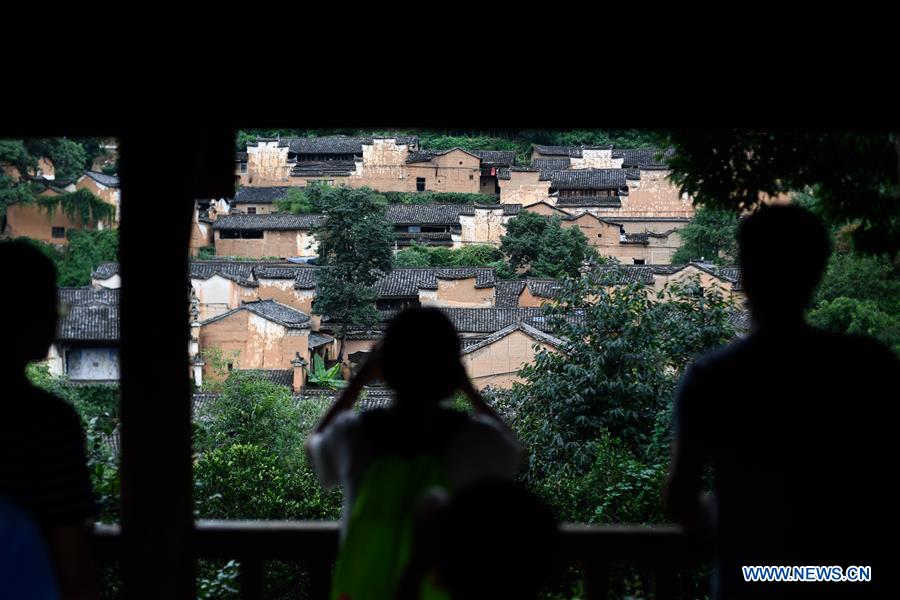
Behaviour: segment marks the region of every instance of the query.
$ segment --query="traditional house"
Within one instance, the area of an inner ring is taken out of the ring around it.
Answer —
[[[76,189],[86,189],[105,202],[115,207],[115,213],[114,222],[118,223],[120,219],[121,203],[121,196],[119,180],[117,175],[108,175],[101,172],[91,171],[86,171],[75,183]]]
[[[514,204],[501,205],[497,204],[437,204],[417,205],[394,204],[387,207],[386,218],[395,226],[396,247],[401,248],[408,245],[413,241],[423,244],[445,246],[457,248],[472,244],[489,244],[498,246],[507,222],[518,213],[521,207]]]
[[[220,376],[212,370],[212,365],[203,362],[204,349],[217,348],[227,362],[226,370],[245,369],[283,370],[287,366],[293,370],[293,387],[296,392],[302,389],[305,383],[306,372],[313,353],[323,354],[333,339],[321,333],[312,334],[310,315],[272,300],[256,300],[242,303],[235,308],[213,317],[194,323],[191,328],[196,331],[196,344],[193,359],[195,381],[199,386],[203,381],[196,381],[198,374],[202,377]]]
[[[516,154],[508,151],[469,151],[458,148],[443,150],[420,150],[416,136],[376,137],[325,136],[309,138],[260,139],[248,145],[246,152],[239,152],[236,157],[236,176],[239,184],[245,187],[304,186],[313,181],[356,188],[365,186],[381,191],[415,192],[420,191],[482,193],[498,194],[497,176],[500,169],[513,166]]]
[[[271,214],[233,214],[219,217],[211,224],[215,237],[216,256],[269,257],[316,257],[318,245],[309,230],[321,223],[321,215],[303,214],[298,215],[273,213]]]
[[[190,261],[189,273],[192,297],[196,302],[199,320],[204,321],[234,309],[244,302],[258,299],[257,288],[258,284],[253,278],[253,263],[239,261]]]
[[[276,211],[275,206],[275,202],[286,198],[291,187],[287,186],[274,186],[272,187],[242,187],[238,189],[229,205],[241,213],[250,214],[268,214]]]
[[[409,154],[418,150],[418,138],[402,136],[390,138],[333,136],[304,138],[260,139],[248,145],[245,162],[238,155],[236,175],[241,186],[271,186],[275,185],[304,186],[310,181],[322,181],[332,184],[343,184],[353,187],[369,186],[384,191],[391,191],[394,187],[382,188],[372,184],[377,181],[401,180],[405,161]],[[363,176],[367,166],[369,170],[368,177]]]
[[[51,346],[48,356],[50,374],[64,376],[74,382],[117,382],[120,378],[119,353],[119,289],[87,288],[59,288],[57,292],[62,311],[55,342]]]
[[[510,388],[516,381],[520,381],[518,373],[523,366],[534,361],[536,353],[541,349],[549,351],[558,351],[564,345],[562,340],[523,322],[516,322],[494,333],[479,341],[466,346],[462,352],[462,363],[476,388],[481,389],[486,387],[501,388]]]
[[[514,151],[503,151],[482,150],[471,152],[481,158],[480,194],[500,195],[500,190],[498,176],[501,169],[507,169],[515,165],[516,155]]]
[[[119,272],[119,262],[105,262],[100,264],[97,268],[92,271],[91,276],[91,286],[95,288],[119,289],[121,286],[121,278]]]

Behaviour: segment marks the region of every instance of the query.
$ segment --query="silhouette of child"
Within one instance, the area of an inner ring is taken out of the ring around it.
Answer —
[[[425,493],[436,487],[452,491],[487,478],[512,478],[518,470],[524,451],[516,438],[475,389],[461,364],[459,338],[445,314],[434,308],[414,308],[401,312],[389,324],[383,339],[334,405],[328,410],[306,442],[312,466],[324,488],[342,485],[344,492],[342,547],[335,571],[331,597],[349,600],[393,598],[410,556],[416,503]],[[390,408],[357,414],[350,410],[364,385],[382,378],[394,391],[395,401]],[[470,400],[475,412],[474,416],[444,408],[439,403],[459,390]]]

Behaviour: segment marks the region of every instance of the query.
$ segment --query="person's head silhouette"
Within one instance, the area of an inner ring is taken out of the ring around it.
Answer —
[[[803,312],[822,276],[831,251],[828,233],[820,219],[805,209],[794,205],[764,206],[741,222],[738,235],[740,258],[744,286],[756,326],[764,328],[802,322]]]
[[[435,308],[411,308],[399,313],[388,325],[379,352],[381,372],[386,383],[395,390],[398,404],[414,402],[421,405],[434,404],[450,396],[464,380],[465,372],[460,360],[460,345],[457,333],[453,325],[441,311]]]
[[[0,263],[3,267],[5,279],[9,284],[4,294],[0,294],[0,312],[4,341],[0,346],[0,374],[6,379],[10,376],[20,377],[29,362],[46,358],[49,347],[55,338],[58,318],[58,306],[56,288],[56,270],[51,260],[34,247],[26,243],[16,241],[12,242],[0,242]]]

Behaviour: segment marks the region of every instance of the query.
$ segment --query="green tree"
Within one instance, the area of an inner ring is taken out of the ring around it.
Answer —
[[[676,153],[671,161],[672,179],[700,205],[718,206],[735,211],[759,205],[761,192],[770,196],[812,188],[819,202],[821,213],[829,223],[839,226],[851,223],[857,225],[853,235],[857,248],[862,251],[896,253],[900,248],[900,136],[892,133],[865,133],[793,131],[741,131],[692,129],[673,132],[669,140]]]
[[[616,267],[591,272],[564,282],[561,295],[543,309],[551,332],[565,342],[560,351],[538,350],[534,361],[520,370],[523,381],[500,399],[509,404],[514,426],[532,453],[526,478],[532,484],[549,477],[558,482],[587,474],[596,458],[596,442],[604,433],[622,441],[623,446],[641,460],[656,462],[654,434],[666,436],[666,428],[658,423],[661,414],[666,414],[676,383],[687,363],[694,355],[727,342],[736,334],[728,319],[732,307],[717,288],[703,288],[698,280],[665,288],[656,298],[640,283],[626,283],[625,273]]]
[[[0,140],[0,161],[8,164],[20,173],[20,179],[16,180],[4,171],[0,171],[0,218],[5,215],[9,205],[33,201],[34,196],[27,179],[21,176],[37,168],[37,159],[29,153],[23,141],[19,140]]]
[[[53,163],[56,179],[65,180],[74,180],[81,176],[89,165],[88,155],[81,143],[65,138],[36,138],[25,141],[29,153],[36,157],[46,157]]]
[[[451,264],[455,266],[466,267],[484,267],[503,259],[503,254],[499,249],[487,244],[475,244],[465,246],[453,251]]]
[[[101,262],[118,261],[118,231],[111,229],[103,230],[71,230],[67,232],[68,243],[63,251],[57,264],[58,278],[58,286],[83,286],[91,284],[91,273]]]
[[[739,216],[736,212],[714,207],[701,206],[697,209],[691,222],[678,232],[682,240],[682,244],[672,257],[672,263],[685,263],[702,258],[721,264],[733,264],[737,258],[737,228]]]
[[[343,358],[344,340],[348,327],[372,326],[380,321],[380,314],[375,307],[377,295],[372,286],[392,267],[393,226],[386,220],[384,199],[369,188],[352,189],[344,187],[323,189],[322,207],[323,223],[312,231],[319,243],[319,254],[324,268],[319,271],[313,310],[338,324],[338,333],[341,343],[338,359]]]
[[[294,214],[306,214],[314,212],[313,202],[313,198],[317,198],[318,190],[315,185],[311,185],[308,192],[306,188],[292,188],[287,191],[287,195],[284,199],[276,200],[275,204],[277,211]]]
[[[547,217],[526,211],[513,218],[507,223],[506,232],[501,238],[500,250],[507,258],[510,267],[515,270],[523,269],[527,275],[550,278],[576,277],[585,258],[594,254],[581,230],[575,227],[563,228],[559,217]]]

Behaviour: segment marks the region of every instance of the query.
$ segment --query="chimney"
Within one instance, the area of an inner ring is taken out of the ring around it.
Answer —
[[[306,376],[305,369],[308,363],[300,355],[298,351],[295,358],[291,360],[290,364],[291,364],[293,371],[292,389],[295,394],[299,394],[302,390],[305,384],[305,380]]]
[[[190,362],[192,371],[192,377],[195,385],[197,389],[201,389],[203,380],[203,375],[202,370],[205,363],[199,356],[195,356]]]

